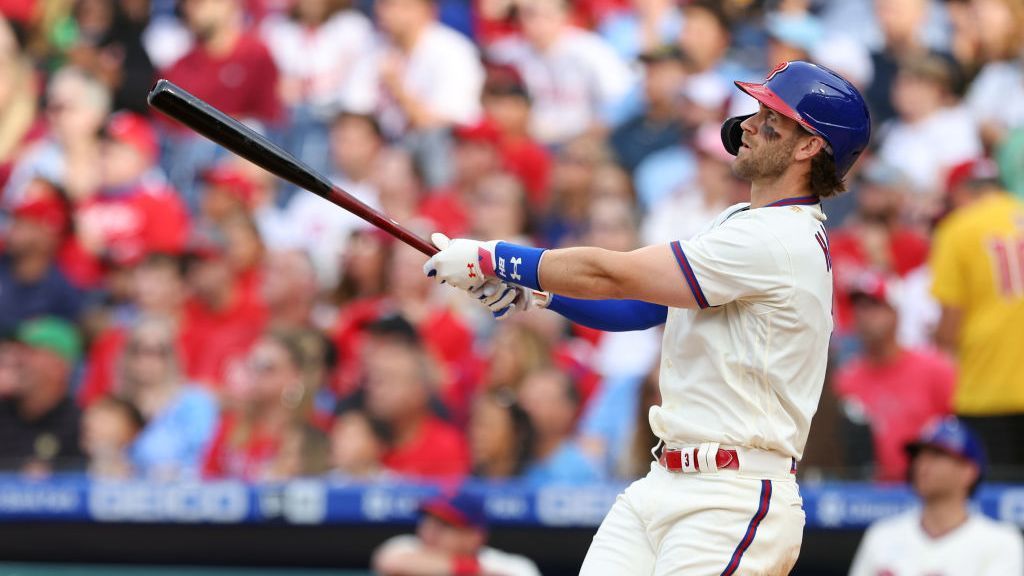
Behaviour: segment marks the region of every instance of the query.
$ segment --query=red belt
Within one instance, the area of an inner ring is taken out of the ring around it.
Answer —
[[[658,459],[659,464],[671,471],[703,471],[701,462],[697,457],[698,448],[685,449],[687,450],[662,449]],[[739,462],[737,451],[728,449],[718,449],[715,458],[717,469],[739,469]]]

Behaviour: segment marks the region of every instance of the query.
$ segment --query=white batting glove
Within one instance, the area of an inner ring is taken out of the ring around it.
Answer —
[[[536,307],[545,308],[547,304],[549,296],[547,292],[542,292],[492,279],[480,287],[466,291],[472,296],[489,308],[494,318],[500,321],[510,317],[515,312],[522,312]]]
[[[473,289],[482,287],[488,279],[485,273],[493,275],[494,265],[493,256],[497,241],[484,242],[466,239],[450,239],[442,233],[431,234],[431,242],[441,250],[428,260],[423,268],[425,274],[439,281],[467,291]]]

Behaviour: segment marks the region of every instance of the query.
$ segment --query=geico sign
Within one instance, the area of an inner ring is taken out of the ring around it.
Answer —
[[[537,490],[536,513],[541,524],[553,526],[598,526],[609,511],[619,490],[614,490],[597,487],[547,487]]]
[[[89,491],[88,505],[91,516],[98,521],[201,522],[232,523],[245,520],[249,509],[248,490],[244,484],[236,482],[215,482],[200,484],[178,484],[168,485],[132,483],[104,483],[93,485]]]

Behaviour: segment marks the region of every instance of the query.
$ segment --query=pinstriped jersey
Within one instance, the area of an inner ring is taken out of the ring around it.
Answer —
[[[824,380],[830,334],[833,327],[833,284],[827,238],[823,225],[825,215],[816,196],[787,199],[753,210],[746,203],[733,206],[724,211],[703,231],[691,239],[673,242],[681,289],[692,291],[699,309],[669,308],[664,336],[660,380],[662,404],[649,410],[652,430],[669,445],[710,441],[726,445],[772,450],[799,459],[802,455],[812,416],[816,410]]]

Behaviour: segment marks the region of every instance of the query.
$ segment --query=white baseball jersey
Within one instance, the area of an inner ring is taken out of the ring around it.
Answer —
[[[508,553],[486,546],[481,548],[478,554],[478,560],[482,574],[489,576],[539,576],[540,572],[534,563],[529,559],[523,556]],[[397,550],[403,550],[411,553],[423,549],[423,544],[417,536],[409,535],[400,535],[390,539],[381,545],[380,550],[392,551]]]
[[[833,283],[827,237],[823,226],[825,216],[815,196],[786,199],[754,210],[747,204],[737,204],[722,212],[706,230],[689,240],[671,243],[681,272],[682,288],[691,290],[701,309],[669,309],[663,343],[660,385],[663,403],[650,409],[650,424],[656,435],[670,445],[707,442],[769,450],[800,459],[821,393],[832,326]]]
[[[965,523],[948,534],[934,538],[922,530],[920,510],[912,510],[873,524],[866,533],[859,547],[850,571],[850,576],[1017,576],[1024,574],[1024,541],[1018,528],[1011,525],[994,521],[980,514],[971,514]]]

